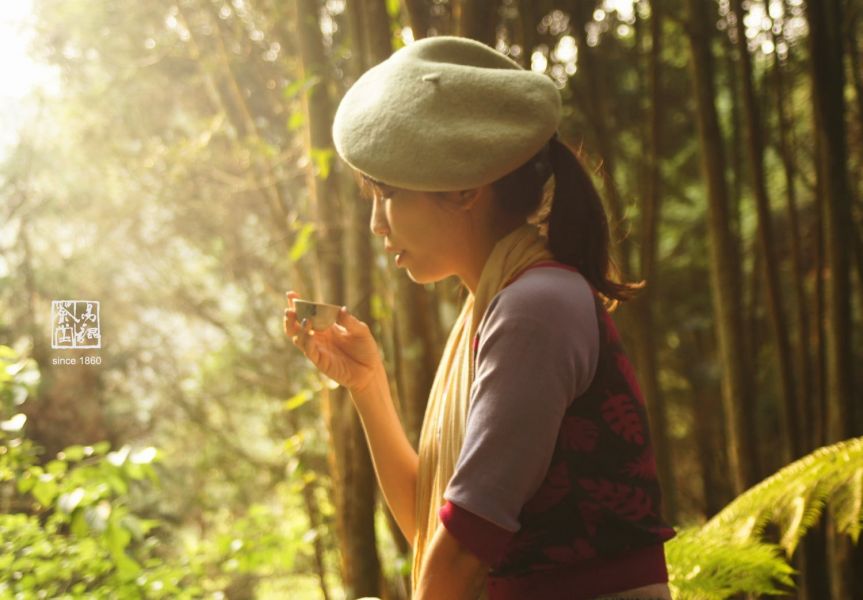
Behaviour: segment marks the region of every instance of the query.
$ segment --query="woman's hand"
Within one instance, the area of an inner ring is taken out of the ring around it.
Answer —
[[[367,324],[350,314],[345,307],[338,312],[337,323],[322,331],[312,331],[311,324],[307,322],[305,328],[298,322],[293,300],[301,297],[297,292],[286,292],[288,307],[284,312],[284,330],[286,335],[291,336],[292,341],[321,372],[351,391],[361,390],[373,380],[378,368],[382,367],[382,359],[377,345]]]

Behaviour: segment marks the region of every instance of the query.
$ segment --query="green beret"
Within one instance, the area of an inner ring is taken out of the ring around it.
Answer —
[[[561,112],[561,95],[549,77],[523,68],[516,62],[484,44],[470,39],[450,36],[437,36],[410,43],[364,73],[347,91],[337,109],[332,130],[335,147],[342,159],[355,169],[371,178],[399,188],[424,191],[452,191],[470,189],[493,182],[519,167],[539,152],[557,130]]]

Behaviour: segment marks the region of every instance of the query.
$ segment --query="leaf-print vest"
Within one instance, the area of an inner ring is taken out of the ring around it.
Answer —
[[[534,495],[523,508],[520,515],[521,528],[514,535],[503,558],[488,574],[492,577],[509,577],[540,570],[576,565],[586,560],[608,558],[644,547],[660,544],[674,536],[674,531],[662,519],[660,509],[661,496],[651,442],[646,409],[633,366],[624,352],[618,332],[599,295],[592,287],[599,327],[599,360],[594,378],[588,389],[571,403],[564,415],[547,476]],[[576,270],[571,266],[555,261],[545,261],[527,267],[551,266]]]

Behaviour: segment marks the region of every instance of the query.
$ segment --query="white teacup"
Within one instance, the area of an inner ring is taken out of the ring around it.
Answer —
[[[305,318],[309,320],[313,329],[317,331],[325,330],[336,322],[340,306],[331,304],[313,302],[304,300],[294,299],[293,302],[299,323]]]

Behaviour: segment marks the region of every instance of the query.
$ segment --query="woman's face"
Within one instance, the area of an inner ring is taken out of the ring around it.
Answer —
[[[441,280],[458,272],[458,261],[463,239],[461,226],[464,213],[458,203],[458,193],[441,194],[384,187],[373,195],[373,203],[370,226],[372,233],[385,238],[385,248],[397,261],[397,266],[406,268],[411,279],[417,283],[430,283]]]

